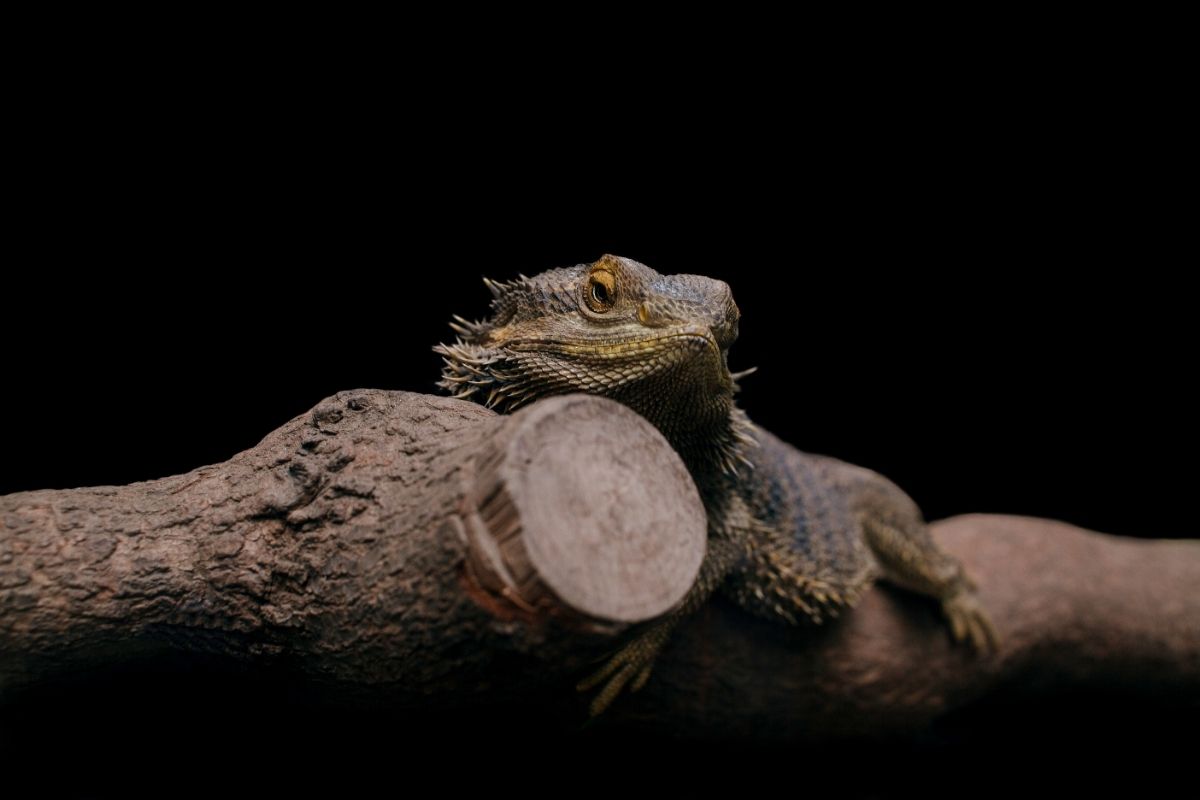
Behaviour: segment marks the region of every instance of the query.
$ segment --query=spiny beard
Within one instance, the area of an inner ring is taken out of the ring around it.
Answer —
[[[448,391],[456,398],[475,401],[501,413],[509,413],[545,395],[559,393],[534,385],[508,354],[501,350],[459,341],[453,344],[440,344],[433,349],[443,357],[444,367],[438,386]],[[753,426],[743,412],[730,401],[728,411],[720,414],[715,425],[684,440],[671,442],[693,469],[715,470],[728,475],[737,475],[740,469],[754,468],[747,455],[754,446]],[[665,421],[648,417],[671,441],[672,433]],[[563,384],[562,393],[582,390]]]
[[[460,341],[453,344],[439,344],[433,350],[443,356],[444,365],[441,379],[437,385],[451,393],[456,398],[476,401],[501,413],[508,413],[535,399],[537,395],[502,351]]]

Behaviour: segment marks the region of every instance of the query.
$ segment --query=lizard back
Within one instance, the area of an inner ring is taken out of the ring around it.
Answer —
[[[768,618],[789,617],[789,609],[799,608],[815,621],[836,615],[839,607],[853,605],[880,572],[877,564],[862,535],[854,493],[846,491],[848,484],[863,485],[875,474],[832,458],[803,453],[757,426],[753,437],[758,441],[745,452],[754,469],[729,477],[730,490],[741,498],[756,522],[748,539],[745,563],[735,570],[725,588],[743,608]]]

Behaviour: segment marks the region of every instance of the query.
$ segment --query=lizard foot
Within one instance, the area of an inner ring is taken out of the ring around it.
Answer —
[[[609,658],[602,668],[586,678],[577,685],[577,690],[583,692],[589,691],[602,684],[603,688],[593,698],[589,707],[589,715],[593,718],[603,713],[627,686],[631,693],[640,690],[648,681],[655,661],[673,626],[669,623],[659,623],[639,635]]]
[[[972,589],[964,588],[942,601],[942,610],[949,623],[954,641],[959,643],[966,642],[978,653],[989,653],[998,650],[1001,639]]]

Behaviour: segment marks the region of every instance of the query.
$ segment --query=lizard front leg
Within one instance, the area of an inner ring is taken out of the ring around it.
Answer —
[[[582,692],[604,684],[589,705],[589,715],[595,717],[604,712],[626,687],[631,693],[640,690],[647,682],[660,651],[680,621],[700,608],[709,598],[731,572],[742,553],[734,539],[710,537],[707,544],[708,549],[695,582],[679,605],[665,616],[652,624],[607,660],[603,667],[579,683],[576,688]]]

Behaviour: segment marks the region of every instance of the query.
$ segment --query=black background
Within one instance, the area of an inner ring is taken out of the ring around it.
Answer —
[[[1194,472],[1186,466],[1197,445],[1193,297],[1160,204],[1148,208],[1136,183],[1102,184],[1088,159],[1024,147],[956,172],[960,151],[907,155],[902,163],[845,148],[798,171],[753,162],[712,178],[683,171],[625,183],[600,178],[523,195],[519,171],[483,177],[465,187],[435,172],[413,179],[360,164],[341,175],[300,180],[277,163],[234,150],[171,163],[160,176],[144,164],[123,164],[120,174],[90,167],[43,193],[20,238],[21,281],[10,278],[3,321],[8,373],[3,491],[126,482],[161,477],[227,458],[335,391],[363,386],[433,392],[440,364],[430,347],[450,336],[449,315],[484,316],[489,296],[480,277],[508,278],[617,252],[669,273],[694,272],[729,281],[744,316],[731,361],[735,369],[758,366],[739,400],[755,420],[805,450],[827,453],[885,472],[915,496],[933,519],[973,510],[1054,517],[1108,532],[1142,536],[1194,536],[1188,504]]]
[[[723,86],[720,109],[700,90],[686,122],[661,128],[642,123],[648,106],[528,124],[527,109],[498,103],[451,122],[403,92],[384,104],[368,91],[307,87],[194,101],[195,76],[164,93],[100,98],[84,75],[51,121],[30,117],[12,221],[1,318],[5,369],[0,492],[152,479],[225,459],[337,390],[362,387],[433,391],[440,364],[429,348],[449,335],[449,315],[481,316],[489,297],[479,277],[507,278],[617,252],[665,272],[701,273],[729,281],[744,316],[732,366],[758,366],[740,400],[755,420],[798,446],[872,467],[894,478],[934,518],[972,511],[1030,514],[1130,536],[1195,536],[1195,356],[1194,247],[1183,234],[1195,225],[1176,198],[1180,128],[1173,99],[1105,76],[1091,84],[1027,82],[1014,91],[992,74],[924,99],[869,83],[879,94],[823,89],[761,96]],[[312,708],[297,687],[253,680],[216,664],[133,665],[27,701],[6,716],[3,745],[24,757],[68,758],[100,771],[134,751],[176,769],[264,756],[299,782],[353,765],[368,777],[402,758],[405,771],[457,737],[446,723],[428,741],[394,715]],[[1195,711],[1130,697],[1060,694],[1027,698],[1016,688],[1000,700],[960,716],[922,741],[801,754],[734,743],[700,750],[707,758],[735,754],[757,775],[821,765],[841,774],[864,761],[863,791],[887,793],[897,782],[952,792],[964,782],[1020,782],[1013,762],[1052,768],[1057,781],[1100,780],[1096,761],[1160,774],[1182,754]],[[516,724],[522,740],[459,729],[475,760],[485,748],[608,771],[666,755],[687,774],[691,748],[681,743],[613,741],[593,734],[549,741]]]

